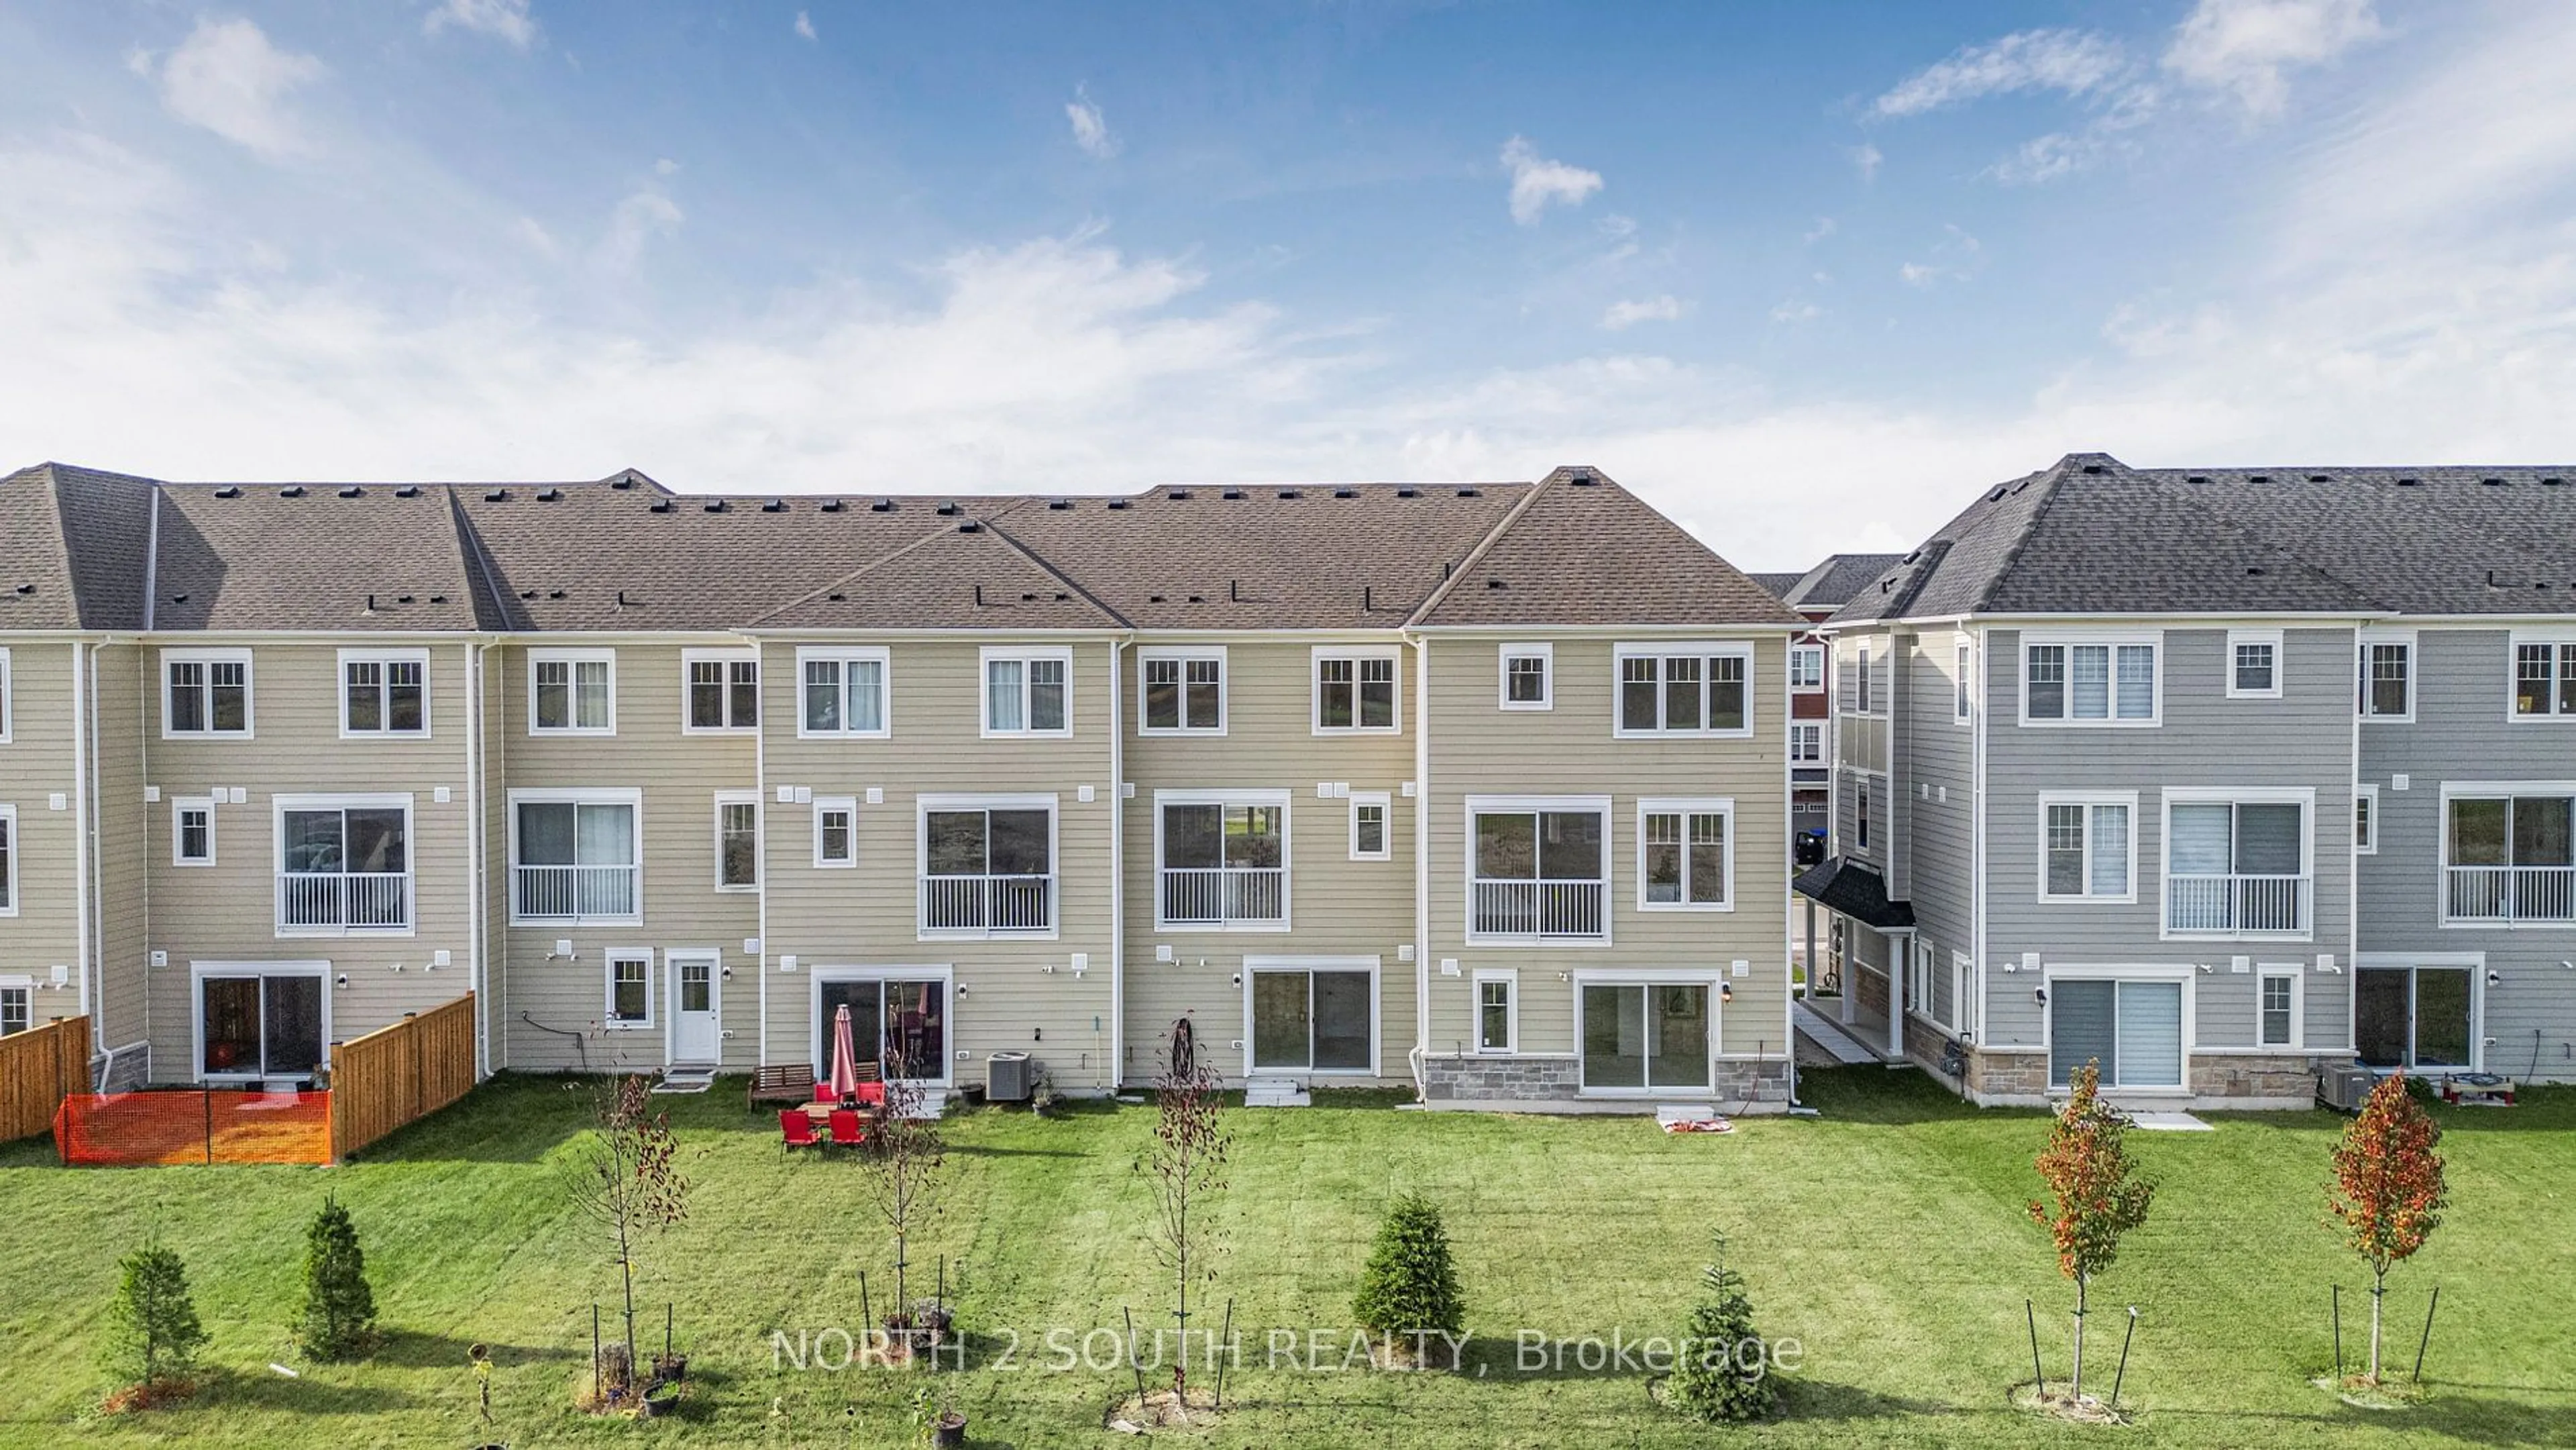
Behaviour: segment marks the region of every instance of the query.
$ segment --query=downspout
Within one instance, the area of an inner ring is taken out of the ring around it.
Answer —
[[[761,702],[760,727],[755,736],[755,794],[763,838],[756,898],[756,929],[761,949],[754,962],[758,1024],[756,1034],[756,1068],[769,1065],[769,964],[771,952],[767,923],[767,887],[771,878],[765,854],[772,797],[766,777],[766,738],[771,716],[765,699]],[[767,695],[769,682],[765,644],[756,637],[752,639],[761,694]],[[790,712],[801,710],[798,680],[790,679]],[[717,1049],[720,1064],[724,1053],[721,1039]],[[721,972],[713,990],[722,992]],[[857,826],[855,809],[852,820],[853,842]]]
[[[1974,1029],[1981,1052],[1990,1043],[1987,939],[1988,887],[1986,872],[1987,842],[1987,741],[1989,728],[1991,663],[1989,630],[1982,625],[1977,629],[1971,664],[1972,781],[1971,786],[1972,831],[1971,838],[1971,984],[1976,996]]]
[[[72,643],[72,736],[75,849],[77,1010],[82,1015],[91,1017],[93,1004],[91,980],[93,945],[92,921],[95,904],[92,875],[94,853],[90,839],[90,791],[85,783],[90,778],[92,716],[88,679],[90,646],[82,640]],[[93,1016],[91,1027],[95,1035],[98,1024]]]
[[[2358,891],[2359,855],[2356,836],[2348,819],[2343,829],[2351,865],[2348,950],[2342,974],[2347,1004],[2347,1027],[2342,1052],[2357,1055],[2358,945],[2359,923]],[[2353,795],[2358,796],[2363,719],[2357,697],[2365,659],[2360,641],[2365,622],[2356,620],[2354,657],[2356,700],[2351,726]],[[2385,800],[2374,804],[2371,826],[2375,849],[2383,831]],[[2483,1066],[2483,1038],[2477,1037],[2478,1050],[2472,1060]],[[2483,1008],[2483,984],[2473,987]],[[2299,1011],[2305,1012],[2304,989],[2298,999]],[[2300,1023],[2300,1040],[2305,1041],[2304,1023]],[[2409,668],[2416,671],[2417,660],[2410,658]],[[2473,984],[2483,974],[2472,972]],[[2482,1020],[2477,1032],[2484,1032]]]
[[[1415,846],[1415,894],[1416,1044],[1407,1057],[1417,1092],[1417,1101],[1427,1102],[1427,1060],[1431,1039],[1430,1008],[1430,863],[1428,817],[1432,798],[1430,782],[1429,674],[1427,637],[1408,630],[1403,637],[1416,652],[1415,728],[1416,744],[1415,803],[1412,811]]]
[[[492,729],[487,741],[488,771],[501,777],[506,797],[508,731],[504,726]],[[508,956],[508,938],[505,925],[498,961],[486,960],[486,974],[496,965],[500,971],[503,995],[508,995],[513,977]],[[490,710],[488,654],[504,642],[498,639],[487,639],[481,647],[480,670],[484,679],[484,709]],[[502,1039],[497,1068],[505,1070],[510,1066],[507,1035],[509,1028],[505,1019],[501,1025]],[[515,891],[516,883],[504,864],[504,891]],[[487,853],[491,844],[486,823],[484,844]],[[505,832],[515,829],[515,821],[505,821]],[[481,729],[485,721],[478,719],[476,728]]]
[[[1806,630],[1802,628],[1788,634],[1783,656],[1782,721],[1771,737],[1782,752],[1783,792],[1781,799],[1791,832],[1787,839],[1791,868],[1795,863],[1795,764],[1786,732],[1794,718],[1794,692],[1787,687],[1788,661]],[[1790,943],[1783,934],[1783,1041],[1787,1070],[1786,1107],[1793,1110],[1799,1105],[1795,1021],[1797,989],[1787,961]],[[1796,874],[1794,869],[1783,878],[1784,928],[1789,927],[1799,901],[1792,883]],[[1810,947],[1807,969],[1812,983],[1815,968],[1812,958],[1812,918],[1810,914],[1808,932]],[[1757,1057],[1755,1089],[1758,1093],[1760,1064]],[[1719,1027],[1723,1046],[1723,1016],[1721,1003]]]
[[[1123,1085],[1124,1053],[1124,874],[1125,862],[1123,840],[1125,785],[1123,766],[1123,652],[1134,637],[1128,633],[1110,641],[1110,702],[1109,717],[1111,778],[1109,786],[1110,831],[1110,901],[1111,919],[1109,1061],[1106,1065],[1106,1079],[1113,1097]]]
[[[476,1072],[478,1081],[492,1074],[489,1034],[491,1004],[485,976],[484,941],[487,906],[483,896],[486,879],[484,810],[482,684],[483,657],[475,643],[469,639],[462,650],[467,712],[466,744],[468,831],[468,863],[469,984],[475,996]]]

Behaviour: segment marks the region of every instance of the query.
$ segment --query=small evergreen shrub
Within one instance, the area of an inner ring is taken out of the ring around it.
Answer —
[[[1439,1207],[1419,1195],[1405,1194],[1394,1201],[1380,1225],[1353,1304],[1356,1321],[1391,1344],[1408,1341],[1427,1359],[1448,1353],[1448,1343],[1433,1336],[1455,1338],[1463,1331],[1465,1305]]]
[[[375,1308],[365,1270],[364,1257],[353,1222],[335,1197],[328,1197],[308,1228],[305,1264],[305,1299],[295,1332],[301,1354],[309,1360],[327,1362],[360,1359],[373,1347]]]
[[[135,1403],[147,1403],[162,1393],[183,1391],[197,1352],[209,1339],[196,1314],[180,1255],[153,1242],[125,1256],[120,1263],[120,1283],[108,1311],[108,1332],[102,1346],[102,1364],[124,1388],[138,1392]]]
[[[1743,1277],[1726,1263],[1726,1239],[1723,1231],[1711,1231],[1715,1259],[1704,1271],[1702,1298],[1690,1311],[1667,1392],[1668,1402],[1681,1411],[1708,1423],[1765,1419],[1777,1410],[1779,1389],[1771,1375],[1769,1345],[1756,1328]]]

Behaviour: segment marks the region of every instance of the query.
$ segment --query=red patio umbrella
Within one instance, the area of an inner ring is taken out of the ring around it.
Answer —
[[[856,1063],[851,1012],[845,1002],[836,1008],[829,1085],[834,1100],[847,1104],[855,1100],[857,1092]]]

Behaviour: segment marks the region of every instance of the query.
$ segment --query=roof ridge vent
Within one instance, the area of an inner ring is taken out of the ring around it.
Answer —
[[[1222,491],[1221,498],[1230,501],[1242,500],[1245,496],[1244,490],[1237,488],[1231,488]]]
[[[394,496],[403,499],[417,498],[421,492],[420,485],[405,485],[395,489]]]
[[[836,514],[843,511],[843,500],[836,498],[829,498],[821,501],[818,506],[819,512]]]
[[[670,499],[664,498],[653,501],[648,507],[648,511],[659,514],[666,514],[673,511],[673,504]]]
[[[1191,491],[1187,489],[1172,489],[1167,494],[1168,499],[1176,501],[1185,501],[1191,498]]]
[[[725,499],[719,497],[706,500],[702,506],[704,512],[712,514],[719,514],[727,512],[727,503]]]
[[[1396,491],[1396,496],[1400,499],[1411,499],[1419,496],[1419,488],[1409,487],[1399,487]]]
[[[2481,485],[2489,487],[2501,487],[2506,486],[2506,481],[2503,477],[2491,477],[2481,478]]]
[[[1578,470],[1569,474],[1567,478],[1569,485],[1576,487],[1591,487],[1596,485],[1597,481],[1595,475],[1588,471]]]
[[[1357,498],[1359,490],[1352,487],[1338,487],[1333,490],[1333,497],[1340,499]]]
[[[787,511],[787,507],[782,498],[773,497],[766,500],[761,506],[762,513],[781,513]]]
[[[936,513],[941,516],[956,516],[962,512],[961,506],[953,501],[946,501],[937,506]]]
[[[882,513],[888,513],[896,511],[896,503],[890,498],[881,498],[869,506],[871,512]]]
[[[548,503],[559,501],[562,496],[560,488],[548,487],[539,491],[535,496],[537,502]]]
[[[1277,491],[1276,497],[1281,500],[1295,500],[1302,496],[1300,489],[1284,488]]]
[[[291,485],[281,489],[279,496],[283,498],[302,498],[306,492],[302,485]]]
[[[342,486],[337,492],[338,497],[344,499],[351,499],[361,497],[364,492],[362,487],[354,485]]]
[[[214,489],[214,497],[221,499],[231,499],[240,497],[243,491],[237,486],[227,485]]]
[[[484,502],[493,503],[506,502],[509,497],[509,491],[505,488],[498,488],[485,491]]]
[[[1129,506],[1129,500],[1122,498],[1114,498],[1106,501],[1106,507],[1111,510],[1126,510]]]
[[[1473,487],[1461,487],[1456,490],[1456,496],[1463,498],[1475,498],[1480,496],[1480,490]]]

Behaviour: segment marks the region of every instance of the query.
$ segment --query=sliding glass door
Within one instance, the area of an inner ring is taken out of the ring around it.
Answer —
[[[1251,1035],[1250,1064],[1252,1071],[1374,1073],[1374,973],[1363,969],[1255,968],[1249,972]]]
[[[2472,979],[2467,967],[2361,968],[2356,974],[2356,1053],[2366,1065],[2383,1068],[2468,1068],[2474,1065]]]
[[[1711,1085],[1709,987],[1704,984],[1585,983],[1580,990],[1582,1085],[1586,1091],[1706,1090]]]
[[[900,1063],[905,1080],[935,1083],[949,1079],[949,1058],[945,1032],[949,984],[940,978],[885,975],[825,976],[816,981],[815,1068],[818,1080],[829,1076],[838,1008],[849,1007],[856,1063],[890,1072]]]
[[[323,974],[316,972],[268,973],[245,970],[238,973],[210,973],[199,978],[200,1076],[243,1079],[312,1078],[326,1061],[326,1030]]]
[[[2049,984],[2050,1044],[2050,1081],[2053,1086],[2068,1086],[2073,1073],[2089,1062],[2099,1065],[2101,1085],[2106,1088],[2177,1088],[2184,1084],[2182,986],[2180,982],[2060,978]]]

